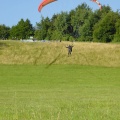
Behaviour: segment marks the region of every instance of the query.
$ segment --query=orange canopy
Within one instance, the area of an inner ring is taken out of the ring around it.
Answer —
[[[43,0],[40,4],[38,8],[39,13],[43,7],[48,4],[52,2],[58,1],[56,0]]]

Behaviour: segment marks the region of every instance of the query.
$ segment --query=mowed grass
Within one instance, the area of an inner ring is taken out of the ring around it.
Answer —
[[[119,120],[120,118],[120,68],[104,67],[87,66],[75,65],[61,65],[52,65],[48,67],[47,65],[0,65],[0,120]]]

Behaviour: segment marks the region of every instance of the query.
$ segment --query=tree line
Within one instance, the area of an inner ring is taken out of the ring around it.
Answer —
[[[76,41],[81,41],[100,42],[120,42],[120,13],[118,9],[115,13],[109,6],[103,6],[102,10],[97,10],[93,11],[86,3],[82,3],[84,4],[79,5],[74,9],[69,12],[62,12],[58,14],[54,14],[51,18],[45,17],[47,18],[42,17],[42,18],[38,24],[37,22],[35,27],[33,26],[32,25],[28,19],[26,20],[21,19],[18,23],[17,25],[11,27],[11,28],[4,25],[0,25],[0,39],[23,39],[27,39],[31,36],[39,40],[56,40],[71,41],[75,40]]]

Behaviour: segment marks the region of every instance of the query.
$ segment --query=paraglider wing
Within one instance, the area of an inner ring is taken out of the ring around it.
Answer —
[[[48,4],[52,2],[58,1],[56,0],[43,0],[40,4],[38,8],[39,13],[43,7]]]
[[[92,1],[96,3],[97,3],[100,8],[101,11],[102,7],[102,6],[98,0],[90,0]]]

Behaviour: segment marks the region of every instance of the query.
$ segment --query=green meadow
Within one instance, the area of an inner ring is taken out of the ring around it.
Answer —
[[[67,55],[67,51],[65,47],[68,44],[72,44],[67,42],[62,43],[25,43],[10,41],[4,42],[3,40],[0,44],[0,120],[119,120],[120,118],[120,45],[118,44],[89,43],[74,43],[74,46],[72,54],[69,58]]]

